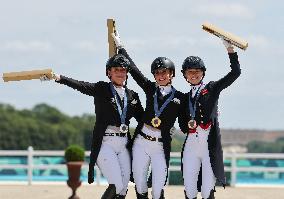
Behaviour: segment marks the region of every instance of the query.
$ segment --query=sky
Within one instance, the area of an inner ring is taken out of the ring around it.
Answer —
[[[220,122],[221,128],[242,129],[283,130],[284,98],[284,58],[283,43],[284,28],[283,1],[273,1],[256,0],[225,1],[218,0],[214,1],[204,0],[199,1],[185,0],[174,1],[166,0],[145,0],[141,1],[125,0],[118,1],[64,0],[12,0],[6,1],[0,0],[0,73],[51,68],[56,73],[88,82],[109,81],[105,75],[105,64],[108,58],[107,28],[106,24],[107,18],[114,18],[123,43],[129,54],[146,77],[154,81],[150,68],[151,63],[156,57],[163,56],[170,58],[176,64],[176,76],[173,81],[173,85],[182,92],[189,92],[190,87],[184,79],[180,71],[183,60],[188,56],[193,55],[201,57],[207,68],[206,75],[204,79],[205,83],[220,79],[230,71],[228,55],[220,39],[204,31],[201,27],[203,23],[209,22],[248,41],[250,47],[245,51],[235,48],[238,53],[242,72],[240,78],[231,86],[222,92],[219,100]],[[63,85],[58,84],[53,81],[43,82],[36,80],[4,83],[1,78],[0,83],[0,103],[10,104],[19,109],[29,109],[40,103],[46,103],[71,116],[87,113],[94,114],[93,99]],[[138,92],[144,106],[146,96],[130,76],[128,83],[128,87]],[[133,119],[132,126],[136,124]]]

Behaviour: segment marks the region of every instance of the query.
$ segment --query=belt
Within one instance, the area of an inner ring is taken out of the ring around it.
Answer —
[[[203,129],[206,130],[207,129],[211,126],[212,122],[211,121],[206,124],[202,124],[202,123],[198,125]]]
[[[162,138],[158,138],[150,136],[142,132],[139,133],[139,134],[146,139],[151,141],[155,141],[162,142]]]
[[[204,130],[209,129],[207,128],[211,127],[212,122],[210,122],[206,124],[200,124],[199,127]],[[197,131],[196,127],[195,129],[189,129],[189,131],[187,132],[192,133],[196,133]]]
[[[105,133],[105,136],[113,136],[126,137],[127,134],[125,133]]]
[[[107,136],[113,136],[126,137],[127,135],[127,133],[124,133],[120,132],[120,131],[119,127],[109,125],[109,127],[108,125],[106,131],[104,135]]]
[[[189,132],[191,134],[198,132],[196,130],[196,128],[194,129],[189,129],[188,133]]]

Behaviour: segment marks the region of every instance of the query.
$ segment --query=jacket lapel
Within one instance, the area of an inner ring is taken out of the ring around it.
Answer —
[[[131,101],[132,103],[133,97],[133,95],[131,91],[126,87],[125,90],[127,98],[127,104],[129,108]]]

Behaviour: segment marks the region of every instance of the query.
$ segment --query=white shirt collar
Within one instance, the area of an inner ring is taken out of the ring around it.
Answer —
[[[196,94],[199,88],[205,84],[201,83],[197,85],[191,85],[191,95],[193,98]]]
[[[114,88],[120,97],[122,99],[123,99],[125,92],[125,87],[118,87],[114,86]]]
[[[172,86],[170,85],[166,85],[168,86],[159,86],[160,91],[163,96],[167,95],[168,94],[172,91]]]

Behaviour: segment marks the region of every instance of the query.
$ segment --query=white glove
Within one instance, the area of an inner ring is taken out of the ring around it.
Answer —
[[[39,80],[40,78],[40,81],[50,81],[51,80],[48,76],[44,75],[40,76]]]
[[[221,38],[221,39],[223,43],[223,45],[227,48],[225,49],[232,48],[233,48],[233,46],[229,41],[222,37]]]
[[[55,81],[59,81],[61,78],[59,77],[61,76],[55,73],[53,73],[52,76],[53,79],[55,79]]]
[[[116,30],[116,34],[112,33],[111,36],[113,37],[116,47],[119,49],[123,48],[123,44],[122,43],[118,32]]]
[[[174,127],[173,126],[170,130],[170,136],[172,137],[177,133],[177,129]]]
[[[39,79],[41,80],[39,81],[49,81],[53,79],[55,79],[57,81],[61,80],[60,79],[60,75],[53,73],[52,72],[52,77],[50,78],[47,76],[46,75],[42,75]]]

